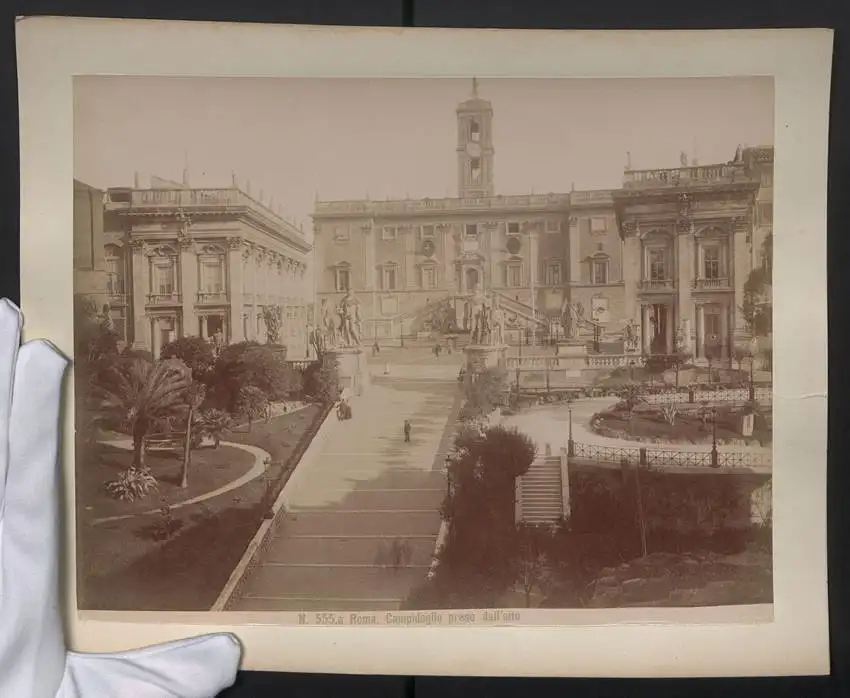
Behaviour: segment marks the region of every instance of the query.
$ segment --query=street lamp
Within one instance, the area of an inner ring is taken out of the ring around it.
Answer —
[[[750,353],[749,357],[750,361],[749,391],[749,400],[753,403],[755,399],[754,380],[754,361],[755,357],[753,353]]]
[[[718,457],[716,433],[716,416],[717,408],[712,406],[712,439],[711,462],[711,467],[718,468]]]
[[[574,446],[572,424],[572,408],[570,403],[568,410],[569,420],[568,443],[568,455],[570,458],[574,457]]]

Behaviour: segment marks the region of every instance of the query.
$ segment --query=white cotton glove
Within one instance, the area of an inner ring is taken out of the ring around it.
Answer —
[[[242,650],[234,637],[225,634],[211,635],[129,652],[103,655],[66,652],[58,597],[59,511],[58,443],[61,382],[67,362],[48,342],[36,340],[20,346],[21,312],[6,299],[0,299],[0,697],[14,698],[211,698],[233,683]]]

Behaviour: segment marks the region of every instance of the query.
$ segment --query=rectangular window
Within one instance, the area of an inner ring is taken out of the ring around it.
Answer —
[[[650,249],[648,252],[649,279],[655,281],[668,280],[666,268],[666,252],[662,249]]]
[[[506,285],[510,287],[518,287],[522,285],[521,265],[517,264],[511,264],[506,267]]]
[[[341,226],[333,228],[333,236],[335,241],[349,241],[349,230],[347,226]]]
[[[546,285],[555,286],[562,284],[561,277],[561,263],[549,263],[546,268]]]
[[[519,234],[520,230],[520,224],[517,222],[509,222],[508,225],[508,234]]]
[[[435,225],[425,225],[421,227],[420,235],[424,239],[431,238],[435,237]]]
[[[390,291],[395,290],[396,286],[396,271],[395,267],[383,267],[382,284],[383,290]]]
[[[473,157],[470,162],[472,179],[474,182],[478,182],[480,180],[481,172],[481,160],[477,157]]]
[[[555,219],[551,219],[546,221],[545,228],[547,233],[556,233],[560,231],[560,221]]]
[[[153,293],[163,295],[172,295],[175,291],[175,281],[174,266],[171,264],[159,264],[154,266],[154,276]]]
[[[598,285],[603,285],[608,283],[608,260],[594,260],[592,263],[592,283]]]
[[[427,266],[421,268],[421,285],[423,289],[434,289],[436,285],[435,268]]]
[[[477,230],[478,232],[477,224],[474,223],[470,224],[465,224],[465,233],[467,237],[477,237]]]
[[[721,276],[721,252],[719,246],[707,246],[703,248],[703,278],[708,279],[719,279]]]
[[[345,291],[350,289],[350,271],[347,269],[336,269],[336,291],[339,292]]]
[[[201,287],[204,292],[209,293],[221,293],[224,289],[224,273],[223,265],[219,262],[204,262],[201,267]]]
[[[395,240],[397,237],[397,228],[393,226],[383,226],[382,239],[385,240]]]
[[[591,217],[590,220],[591,232],[594,234],[603,234],[607,232],[607,222],[606,218],[602,217]]]

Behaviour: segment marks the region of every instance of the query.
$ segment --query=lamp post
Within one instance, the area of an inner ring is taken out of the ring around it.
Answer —
[[[712,407],[712,439],[711,462],[711,467],[715,468],[718,467],[718,457],[716,433],[716,407]]]
[[[572,426],[572,408],[570,403],[568,410],[569,420],[568,443],[568,457],[574,457],[574,446]]]
[[[755,400],[754,375],[754,362],[755,356],[751,352],[749,356],[750,362],[749,389],[749,400],[754,403]]]

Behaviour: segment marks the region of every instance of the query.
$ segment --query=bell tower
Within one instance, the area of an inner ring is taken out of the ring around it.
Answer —
[[[457,106],[458,139],[457,151],[458,163],[458,181],[459,197],[464,198],[490,197],[494,196],[494,173],[493,169],[494,153],[492,142],[492,126],[493,110],[490,102],[478,97],[478,79],[472,78],[472,96]]]

